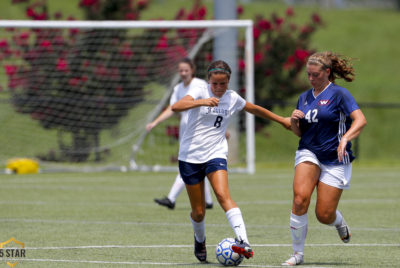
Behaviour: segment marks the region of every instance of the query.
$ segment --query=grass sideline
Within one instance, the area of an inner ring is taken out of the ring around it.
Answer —
[[[86,173],[19,175],[1,175],[0,200],[2,211],[0,218],[1,243],[12,237],[25,244],[27,258],[19,260],[17,267],[185,267],[199,266],[193,254],[193,235],[189,217],[190,210],[186,193],[181,193],[174,211],[168,210],[155,204],[152,198],[166,195],[175,176],[175,173],[143,173],[139,172],[117,173]],[[352,242],[344,245],[339,239],[335,229],[317,223],[314,213],[314,199],[309,211],[309,232],[306,247],[305,267],[397,267],[400,260],[400,229],[398,225],[400,218],[400,183],[398,179],[400,168],[354,167],[351,190],[344,192],[339,208],[343,213],[352,231]],[[242,267],[277,267],[287,258],[291,251],[288,225],[292,194],[291,186],[293,171],[290,167],[280,168],[260,168],[255,175],[230,174],[230,186],[233,197],[241,209],[244,216],[250,241],[255,249],[255,257],[242,263]],[[221,267],[216,261],[214,253],[216,244],[225,237],[232,237],[233,233],[221,208],[216,204],[212,210],[207,210],[206,229],[209,267]],[[0,267],[7,267],[5,260],[0,258]]]

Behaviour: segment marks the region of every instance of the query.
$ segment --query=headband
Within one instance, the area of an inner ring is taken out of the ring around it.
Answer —
[[[229,71],[222,68],[215,68],[211,69],[207,72],[218,71],[224,72],[230,74],[230,72]]]

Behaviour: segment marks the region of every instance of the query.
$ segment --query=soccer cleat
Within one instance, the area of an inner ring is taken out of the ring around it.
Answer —
[[[253,257],[253,251],[249,244],[245,243],[243,240],[239,241],[236,238],[235,240],[235,244],[232,245],[232,249],[234,252],[240,254],[238,255],[243,255],[244,257],[248,259],[252,257]]]
[[[168,207],[170,209],[174,209],[175,205],[176,204],[172,202],[166,197],[165,197],[161,199],[154,199],[155,202],[162,206]]]
[[[296,253],[293,255],[287,260],[280,265],[284,266],[293,266],[302,264],[304,261],[304,255],[302,254]]]
[[[196,238],[194,236],[194,254],[199,261],[202,262],[206,262],[207,257],[206,244],[205,239],[204,242],[197,242]]]
[[[213,203],[206,203],[206,209],[212,209],[213,207]]]
[[[350,230],[347,224],[343,218],[342,223],[342,225],[336,228],[338,232],[339,236],[344,243],[348,243],[350,241],[351,235]]]

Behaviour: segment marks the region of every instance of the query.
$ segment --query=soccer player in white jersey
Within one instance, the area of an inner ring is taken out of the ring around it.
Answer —
[[[336,227],[339,236],[344,243],[349,243],[351,235],[349,228],[342,215],[337,209],[343,189],[349,189],[352,169],[351,162],[354,158],[351,149],[351,141],[359,135],[366,124],[366,119],[351,94],[344,88],[334,84],[336,78],[342,78],[350,83],[354,78],[354,71],[349,60],[331,52],[322,52],[311,55],[307,62],[307,73],[309,81],[313,88],[300,95],[297,105],[291,116],[291,127],[294,133],[300,137],[299,146],[295,158],[295,170],[293,186],[294,195],[290,220],[290,228],[292,239],[293,255],[281,265],[290,266],[302,264],[304,260],[304,246],[307,233],[308,223],[307,213],[313,191],[317,187],[317,196],[315,212],[318,219],[321,223]]]
[[[172,105],[187,94],[188,90],[193,87],[203,86],[207,86],[207,82],[202,79],[195,77],[195,64],[190,58],[184,58],[178,62],[178,72],[181,82],[174,87],[173,92],[170,98],[170,105],[153,121],[145,126],[148,132],[160,123],[171,117],[174,113],[171,109],[171,105]],[[162,206],[168,207],[170,209],[174,209],[177,197],[185,187],[185,185],[179,173],[178,173],[167,197],[154,199],[155,202]],[[207,179],[205,182],[205,190],[206,208],[210,210],[213,206],[213,202],[208,181]],[[186,112],[182,112],[179,129],[179,138],[181,134],[186,125]]]
[[[208,75],[209,85],[192,88],[188,91],[187,95],[173,105],[172,110],[178,112],[187,111],[187,124],[180,139],[179,158],[179,169],[186,186],[192,209],[190,216],[194,232],[194,253],[199,261],[205,262],[207,257],[205,241],[205,221],[204,175],[207,176],[219,203],[224,211],[229,222],[236,236],[237,243],[231,248],[236,252],[249,258],[254,255],[249,243],[241,211],[231,197],[228,186],[227,160],[228,148],[225,133],[230,119],[234,113],[243,110],[264,118],[278,122],[288,129],[290,128],[290,119],[279,116],[264,108],[246,101],[235,92],[227,89],[231,73],[230,67],[223,61],[215,61],[208,68]]]

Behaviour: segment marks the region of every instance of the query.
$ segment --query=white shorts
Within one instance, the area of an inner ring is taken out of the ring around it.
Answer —
[[[341,189],[349,189],[352,171],[352,164],[338,165],[325,165],[319,162],[319,161],[314,153],[306,149],[296,150],[295,163],[295,168],[299,164],[303,162],[311,162],[319,166],[321,170],[321,174],[320,175],[319,180],[325,184]]]

